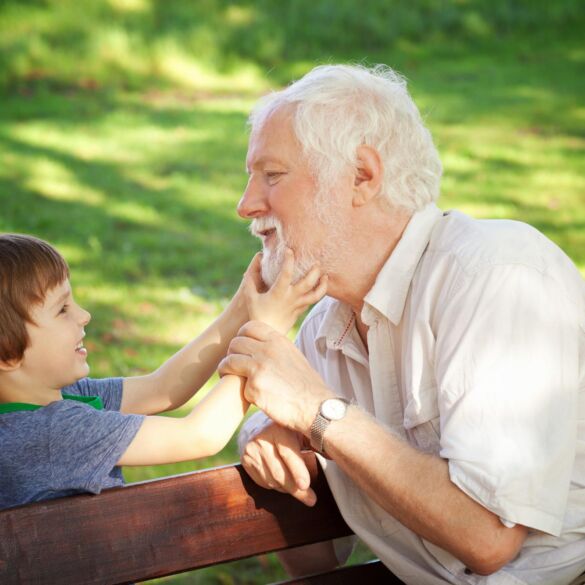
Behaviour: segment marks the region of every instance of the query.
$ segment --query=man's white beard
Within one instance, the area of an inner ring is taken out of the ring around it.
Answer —
[[[261,274],[264,282],[269,288],[273,285],[277,278],[283,265],[285,252],[287,248],[292,247],[284,234],[284,230],[281,222],[276,217],[261,217],[253,220],[250,227],[252,234],[260,238],[260,232],[272,229],[276,230],[273,236],[274,241],[272,247],[264,247],[261,268]],[[302,247],[295,246],[295,262],[293,274],[293,283],[302,278],[312,267],[318,260],[314,253]]]
[[[260,233],[270,229],[275,229],[273,249],[264,248],[261,269],[262,279],[267,286],[271,287],[277,279],[284,261],[284,255],[287,248],[293,249],[295,257],[295,264],[293,274],[293,284],[305,276],[315,264],[319,263],[321,270],[325,273],[333,273],[338,266],[340,257],[344,244],[344,223],[345,219],[342,211],[337,204],[335,194],[332,188],[323,185],[318,188],[310,209],[306,210],[307,215],[315,217],[327,233],[327,246],[320,250],[310,249],[302,242],[295,242],[293,235],[289,233],[285,234],[283,224],[274,216],[261,217],[253,220],[250,226],[251,233],[256,237],[260,237]]]

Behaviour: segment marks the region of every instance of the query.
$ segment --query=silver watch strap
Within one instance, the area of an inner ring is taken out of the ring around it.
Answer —
[[[344,398],[336,397],[331,399],[327,399],[322,402],[310,428],[310,443],[312,448],[318,452],[323,454],[325,453],[324,444],[324,435],[326,430],[332,421],[322,414],[322,410],[323,404],[329,400],[335,400],[340,401],[346,404],[346,410],[351,402]],[[345,411],[341,418],[345,417]],[[340,419],[332,419],[336,421]]]
[[[322,416],[320,412],[318,412],[311,426],[310,431],[310,441],[312,448],[319,452],[319,453],[323,452],[324,446],[324,433],[330,422],[329,420]]]

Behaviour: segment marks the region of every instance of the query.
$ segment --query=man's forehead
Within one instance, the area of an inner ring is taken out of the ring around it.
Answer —
[[[261,166],[270,163],[285,164],[298,157],[301,147],[297,140],[293,130],[291,117],[285,112],[281,112],[277,110],[255,126],[250,136],[246,163],[248,168]]]

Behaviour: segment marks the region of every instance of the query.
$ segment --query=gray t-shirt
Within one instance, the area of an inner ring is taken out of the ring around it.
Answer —
[[[96,380],[85,378],[61,390],[63,394],[87,396],[100,396],[105,408],[100,410],[76,400],[67,399],[53,402],[37,410],[0,413],[0,509],[42,500],[55,498],[83,492],[99,493],[102,489],[122,485],[124,482],[120,468],[115,465],[135,436],[145,417],[141,415],[119,413],[122,397],[122,378]]]

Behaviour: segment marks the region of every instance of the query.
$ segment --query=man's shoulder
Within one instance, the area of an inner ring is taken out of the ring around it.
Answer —
[[[515,264],[529,266],[544,272],[550,264],[556,262],[561,255],[568,261],[566,255],[551,241],[535,228],[528,224],[519,221],[504,219],[475,219],[457,211],[448,212],[434,230],[429,243],[428,251],[433,257],[441,256],[455,262],[466,272],[474,272],[483,268],[503,264]]]

